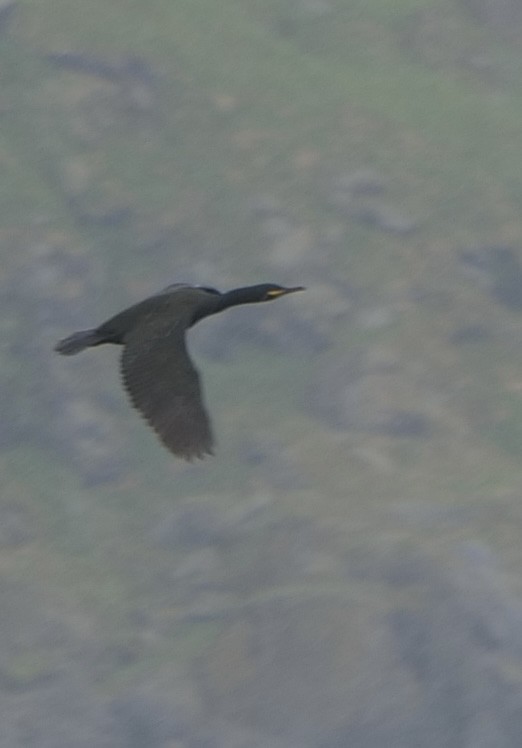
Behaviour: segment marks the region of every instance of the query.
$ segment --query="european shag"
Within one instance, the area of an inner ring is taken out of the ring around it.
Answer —
[[[124,310],[96,328],[75,333],[57,343],[55,350],[64,355],[74,355],[87,348],[107,343],[123,345],[120,363],[122,381],[135,408],[139,410],[168,449],[174,454],[189,460],[211,454],[214,442],[210,420],[205,407],[198,373],[188,354],[185,338],[186,330],[203,318],[237,305],[267,301],[304,289],[300,287],[286,288],[272,283],[239,288],[222,294],[214,288],[175,284],[158,293]]]

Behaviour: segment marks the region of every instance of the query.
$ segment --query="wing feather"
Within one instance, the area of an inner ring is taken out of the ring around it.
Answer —
[[[152,315],[138,324],[125,338],[120,364],[123,383],[133,405],[145,418],[168,449],[174,454],[190,461],[195,457],[202,458],[207,454],[212,454],[213,440],[211,424],[205,408],[199,375],[189,356],[185,341],[184,324],[172,324],[172,320],[159,320]]]

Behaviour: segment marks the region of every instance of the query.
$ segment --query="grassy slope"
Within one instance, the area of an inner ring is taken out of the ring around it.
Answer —
[[[434,314],[405,303],[392,330],[364,333],[339,323],[333,333],[339,352],[360,341],[391,347],[412,368],[429,372],[447,393],[444,435],[420,444],[401,445],[367,437],[361,446],[390,457],[398,469],[380,473],[360,456],[358,438],[344,442],[310,418],[279,403],[265,404],[274,386],[290,394],[294,381],[304,393],[310,376],[301,361],[268,361],[262,356],[235,357],[233,376],[223,364],[207,364],[209,397],[216,405],[216,419],[230,433],[219,457],[204,473],[170,472],[169,460],[144,436],[136,436],[136,448],[146,453],[148,477],[134,473],[127,486],[91,492],[78,488],[72,475],[46,454],[7,455],[13,496],[26,503],[40,534],[36,542],[3,560],[8,568],[53,578],[57,595],[66,595],[64,605],[89,609],[114,637],[131,601],[147,587],[151,566],[137,575],[138,559],[151,558],[144,535],[152,516],[161,514],[176,495],[216,489],[241,498],[249,473],[234,461],[234,430],[240,435],[252,419],[267,429],[280,420],[282,438],[294,443],[314,488],[310,493],[281,497],[290,506],[299,501],[304,510],[348,518],[393,499],[414,498],[469,501],[518,490],[521,431],[511,414],[521,411],[516,387],[508,387],[522,357],[499,341],[483,344],[480,351],[456,351],[445,341],[456,321],[496,315],[501,323],[509,314],[492,309],[487,297],[476,299],[454,274],[453,248],[489,241],[519,243],[522,237],[520,214],[522,159],[519,128],[522,97],[515,84],[494,89],[477,74],[449,62],[434,68],[405,48],[400,30],[433,2],[384,2],[332,2],[333,12],[315,20],[298,15],[290,37],[274,33],[281,20],[280,3],[257,0],[151,0],[147,3],[128,0],[24,0],[16,27],[16,41],[3,42],[3,84],[10,97],[0,141],[0,160],[9,178],[0,189],[0,221],[11,230],[41,215],[80,244],[87,244],[121,286],[147,274],[149,259],[127,249],[129,237],[105,230],[90,234],[71,225],[62,199],[48,178],[48,164],[75,154],[79,148],[68,119],[68,94],[78,82],[52,75],[37,56],[38,49],[85,49],[106,56],[130,51],[145,56],[162,74],[162,124],[151,143],[133,130],[109,132],[100,144],[100,174],[146,211],[183,222],[204,243],[228,247],[222,265],[246,281],[264,271],[263,240],[252,231],[242,197],[268,191],[280,196],[290,214],[320,231],[333,217],[324,207],[322,177],[370,165],[389,176],[388,200],[423,219],[422,237],[395,238],[353,226],[346,238],[346,250],[335,255],[336,273],[348,275],[374,299],[396,297],[411,283],[449,292],[449,304]],[[464,48],[484,47],[494,61],[501,58],[500,44],[441,0],[433,23],[452,53],[458,38]],[[467,419],[486,400],[491,412],[506,410],[505,425],[493,434],[469,429]],[[252,403],[247,391],[253,367],[270,364],[271,379],[264,383],[267,397]],[[516,70],[519,60],[504,52],[503,65]],[[422,398],[422,390],[412,378],[411,398]],[[302,167],[302,153],[314,153],[309,166]],[[249,410],[236,407],[243,394]],[[57,470],[63,489],[55,492]]]

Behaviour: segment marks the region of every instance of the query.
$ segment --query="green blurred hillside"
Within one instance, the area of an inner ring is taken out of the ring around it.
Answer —
[[[268,511],[273,522],[289,515],[347,527],[347,547],[382,535],[389,544],[426,545],[438,559],[452,542],[477,538],[498,552],[508,571],[516,572],[522,559],[519,536],[522,440],[522,121],[521,54],[517,44],[449,0],[302,0],[148,0],[21,0],[0,38],[0,235],[3,346],[0,365],[4,412],[0,458],[4,487],[0,507],[0,576],[7,585],[27,587],[46,613],[57,610],[68,629],[96,654],[102,691],[112,694],[169,660],[183,667],[224,632],[222,615],[203,615],[189,624],[173,571],[185,558],[183,547],[162,547],[154,535],[181,503],[211,499],[224,513]],[[119,387],[115,351],[97,351],[68,363],[52,355],[54,341],[74,329],[89,326],[169,283],[184,280],[224,288],[265,281],[307,285],[308,292],[264,309],[233,312],[191,331],[190,346],[202,371],[218,437],[217,456],[193,467],[172,460],[129,408]],[[254,531],[223,551],[236,607],[265,593],[268,581],[238,570],[253,565],[266,537],[253,519]],[[58,645],[41,657],[39,642],[0,662],[0,679],[20,689],[65,666],[72,654]],[[462,511],[468,520],[445,523],[451,511]]]

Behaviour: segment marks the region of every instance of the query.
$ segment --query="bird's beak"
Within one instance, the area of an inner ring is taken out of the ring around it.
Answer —
[[[267,295],[272,298],[276,298],[280,296],[285,295],[299,291],[305,290],[305,288],[301,286],[296,287],[275,289],[270,290]]]

